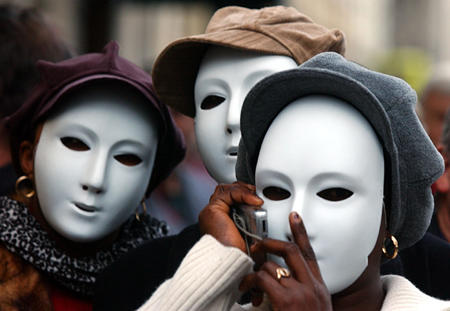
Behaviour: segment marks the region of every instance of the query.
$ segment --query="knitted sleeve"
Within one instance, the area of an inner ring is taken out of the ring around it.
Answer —
[[[410,311],[429,310],[450,310],[450,301],[445,301],[434,298],[423,293],[410,282],[410,281],[403,277],[395,275],[387,275],[381,277],[386,294],[381,311],[389,311],[406,310]]]
[[[253,265],[252,259],[238,249],[233,247],[226,247],[209,235],[205,235],[196,243],[183,260],[180,266],[173,277],[165,281],[150,298],[146,303],[139,308],[139,311],[162,310],[170,311],[197,310],[208,310],[227,311],[231,309],[240,295],[238,288],[240,280],[247,274],[251,272]]]

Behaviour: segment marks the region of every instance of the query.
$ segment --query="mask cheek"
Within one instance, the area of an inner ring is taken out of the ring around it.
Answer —
[[[329,291],[332,295],[346,288],[359,278],[366,268],[368,264],[368,257],[375,245],[378,235],[381,218],[380,209],[375,208],[369,201],[360,201],[358,202],[347,202],[345,207],[339,207],[335,210],[330,209],[327,214],[334,219],[334,225],[330,227],[331,219],[324,225],[317,245],[318,257],[322,259],[318,262],[322,276]],[[364,232],[364,234],[355,235],[354,232]]]
[[[73,157],[69,154],[64,153],[53,140],[48,139],[43,135],[36,149],[34,160],[34,171],[37,194],[41,207],[44,208],[48,205],[52,205],[65,200],[71,199],[67,192],[76,193],[78,184],[77,182],[80,170],[79,163],[81,160]]]
[[[226,125],[227,105],[223,104],[210,110],[201,110],[197,109],[197,114],[195,118],[195,133],[198,138],[200,144],[204,143],[208,143],[210,148],[217,149],[213,147],[224,143],[226,132]]]
[[[197,138],[197,144],[199,152],[208,171],[213,178],[219,182],[224,183],[232,183],[235,179],[235,167],[236,159],[228,157],[229,148],[232,147],[231,135],[227,134],[225,121],[226,115],[226,108],[225,110],[221,107],[217,107],[211,110],[198,112],[195,121],[195,134]]]
[[[110,214],[111,222],[111,227],[119,226],[133,213],[143,199],[144,199],[152,171],[153,165],[153,161],[144,161],[147,166],[131,167],[126,167],[120,164],[114,167],[114,170],[110,176],[110,186],[107,205],[114,209]]]
[[[267,210],[268,237],[277,240],[288,241],[288,238],[291,234],[288,217],[291,211],[291,207],[287,200],[281,201],[272,201],[268,199],[263,196],[261,196],[265,201],[263,208]],[[269,253],[267,259],[273,261],[279,265],[288,268],[283,258]]]
[[[267,210],[268,228],[268,235],[270,238],[284,241],[288,241],[287,237],[291,235],[289,223],[289,215],[292,210],[290,200],[276,201],[272,201],[265,198],[265,204],[262,206]]]

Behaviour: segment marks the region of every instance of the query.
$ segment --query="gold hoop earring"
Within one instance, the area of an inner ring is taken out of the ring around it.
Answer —
[[[26,199],[30,199],[31,198],[35,195],[35,191],[33,188],[33,184],[31,178],[25,175],[21,175],[16,181],[15,185],[15,189],[16,193]]]
[[[397,257],[398,253],[399,245],[397,240],[392,234],[388,233],[383,243],[382,251],[385,257],[389,259],[393,259]],[[387,249],[386,248],[386,240],[388,240],[389,239],[391,241],[394,246],[394,250],[392,255],[388,253]]]
[[[147,206],[145,202],[145,198],[143,198],[141,202],[142,210],[143,211],[141,215],[139,212],[139,208],[140,207],[136,208],[135,215],[135,217],[137,221],[141,221],[141,220],[140,216],[143,215],[147,214]]]

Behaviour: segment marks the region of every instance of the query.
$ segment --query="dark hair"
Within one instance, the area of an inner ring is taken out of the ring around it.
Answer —
[[[15,112],[24,102],[32,88],[39,80],[39,74],[35,65],[36,61],[40,59],[52,61],[58,61],[72,57],[72,54],[68,47],[57,36],[53,28],[48,25],[41,14],[35,8],[24,8],[9,4],[0,5],[0,109],[0,119]]]

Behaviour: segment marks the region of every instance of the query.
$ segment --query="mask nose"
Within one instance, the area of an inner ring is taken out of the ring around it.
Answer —
[[[304,225],[305,225],[305,216],[307,213],[307,203],[305,199],[305,195],[303,194],[301,195],[296,195],[294,199],[292,200],[292,204],[291,209],[289,214],[292,212],[296,212],[301,218]],[[289,219],[288,222],[287,227],[286,233],[287,231],[286,237],[289,241],[293,241],[293,238],[292,233],[290,228]]]
[[[88,165],[83,178],[81,182],[81,186],[84,191],[88,191],[97,194],[99,194],[105,191],[106,177],[108,163],[106,154],[97,154],[92,158],[90,166]]]
[[[226,118],[226,133],[229,135],[233,135],[233,136],[237,135],[240,136],[240,113],[241,115],[242,102],[240,96],[234,96],[231,100],[229,104],[228,110]]]

